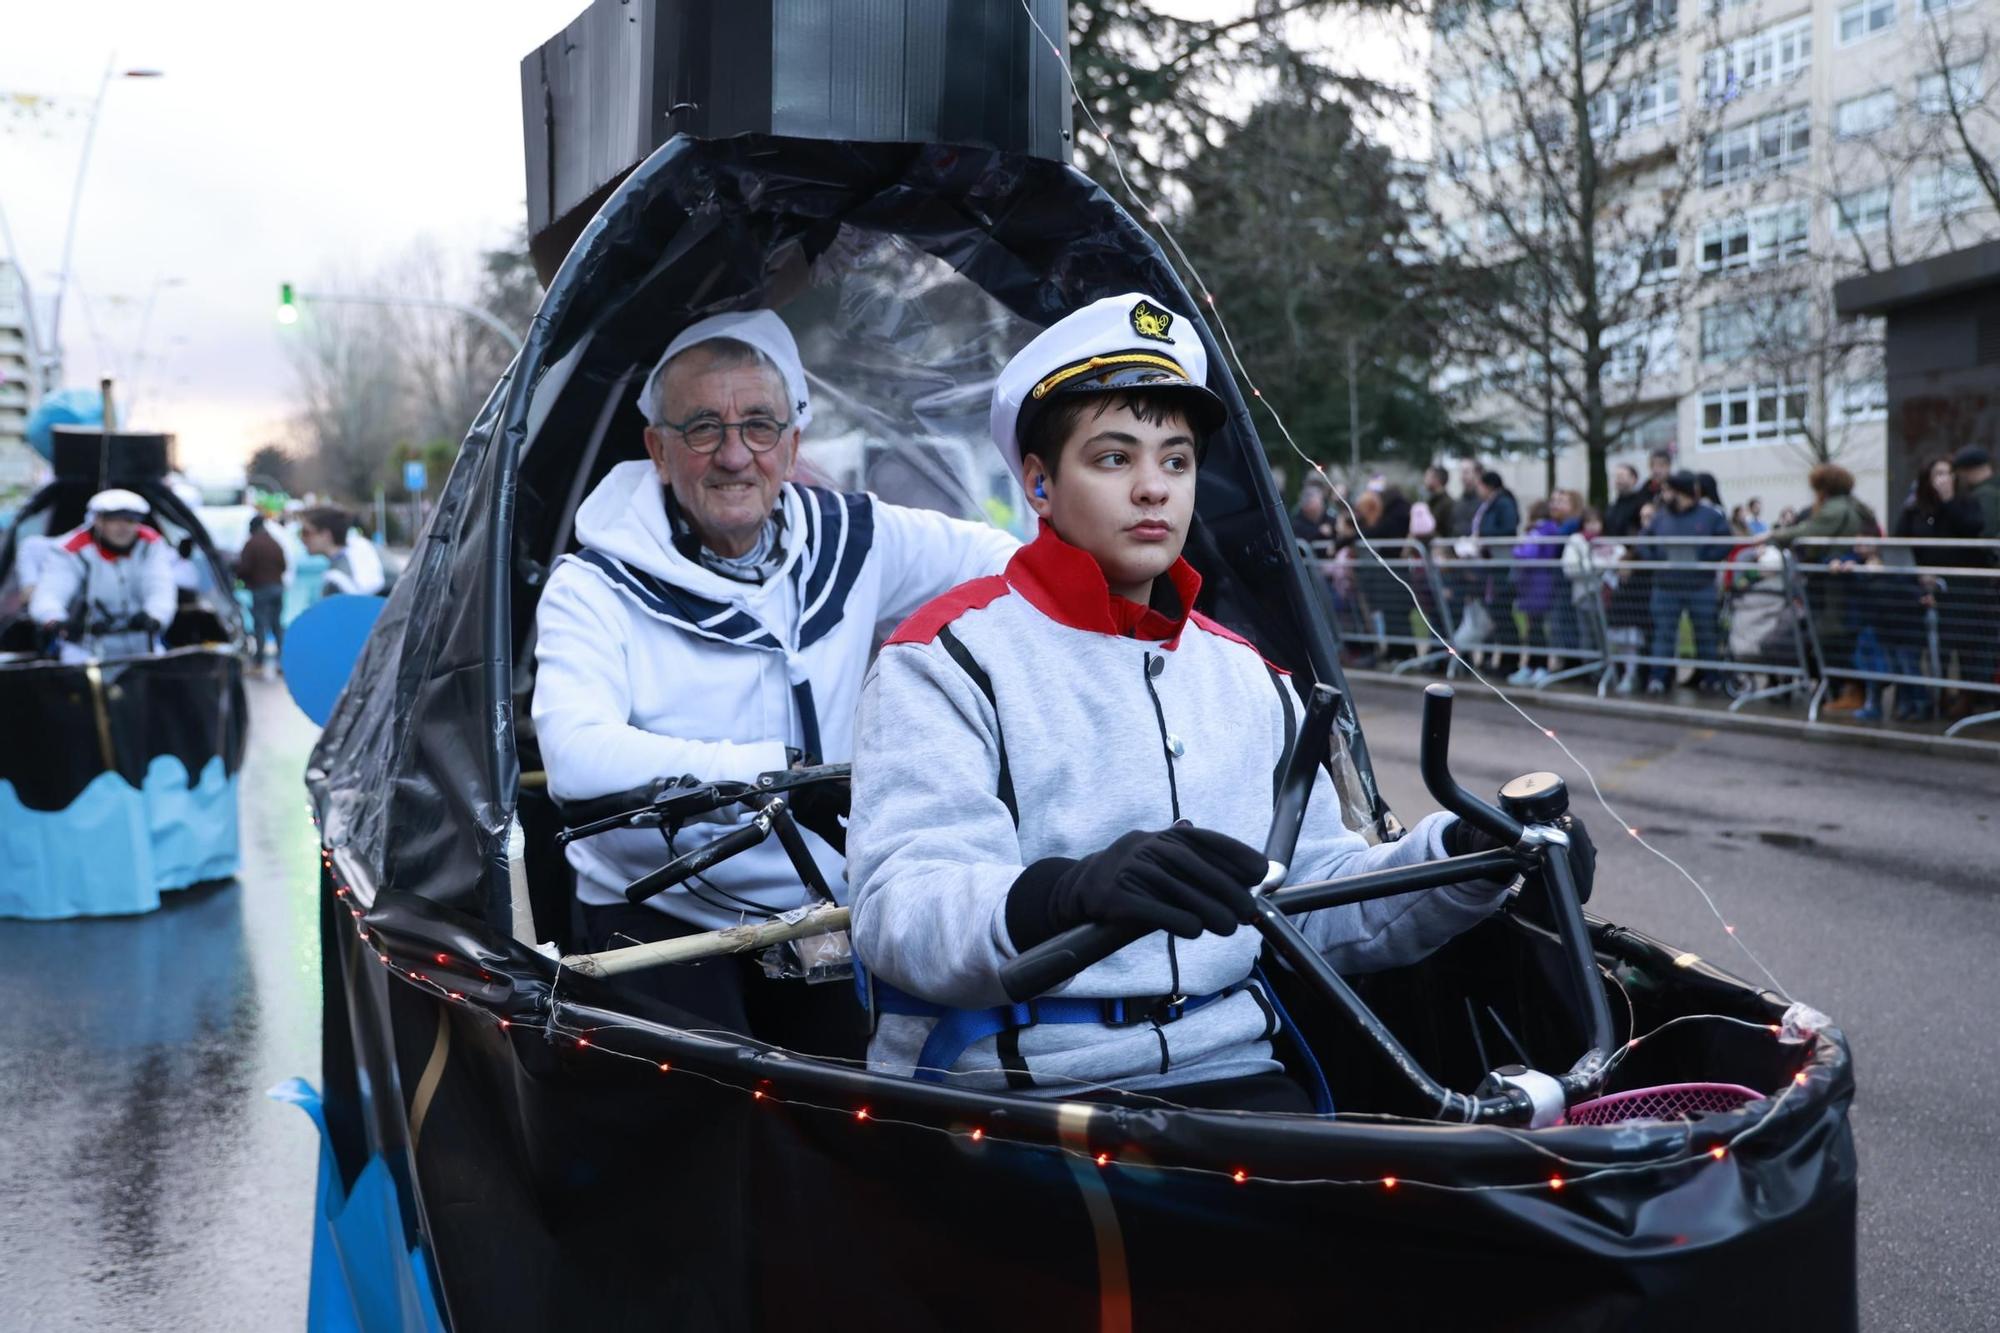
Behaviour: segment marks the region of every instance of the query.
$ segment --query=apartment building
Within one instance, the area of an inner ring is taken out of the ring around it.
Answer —
[[[1618,252],[1602,266],[1601,286],[1634,313],[1628,324],[1604,330],[1606,400],[1636,423],[1612,461],[1639,459],[1652,447],[1672,448],[1681,467],[1716,474],[1726,501],[1763,497],[1766,513],[1810,499],[1803,477],[1814,458],[1829,456],[1856,473],[1860,496],[1886,514],[1899,504],[1908,469],[1885,458],[1887,400],[1879,323],[1838,319],[1830,292],[1834,281],[2000,236],[2000,214],[1965,145],[2000,159],[2000,0],[1626,0],[1582,9],[1588,0],[1475,0],[1442,13],[1434,36],[1433,207],[1468,255],[1500,261],[1537,237],[1521,216],[1560,174],[1547,171],[1549,146],[1575,141],[1561,107],[1583,92],[1603,175],[1596,240]],[[1512,396],[1482,394],[1471,405],[1487,419],[1511,415],[1510,436],[1540,440],[1544,426]],[[1543,461],[1516,457],[1503,465],[1526,495],[1543,490]],[[1586,470],[1580,447],[1560,451],[1558,484],[1582,486]],[[1454,374],[1477,381],[1480,368],[1454,367]]]
[[[38,460],[25,441],[27,418],[35,402],[35,368],[30,339],[28,295],[25,283],[13,262],[0,259],[0,496],[29,487],[39,472]]]

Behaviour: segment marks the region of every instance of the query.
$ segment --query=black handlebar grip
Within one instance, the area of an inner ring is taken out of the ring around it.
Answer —
[[[1072,977],[1154,931],[1155,927],[1093,922],[1071,928],[1010,960],[1001,969],[1001,984],[1010,1001],[1020,1003],[1038,997]]]
[[[1303,721],[1279,788],[1265,848],[1266,860],[1288,866],[1293,856],[1316,771],[1324,762],[1330,749],[1332,729],[1340,694],[1330,685],[1316,684],[1308,697]]]
[[[1152,932],[1154,928],[1104,923],[1088,923],[1072,928],[1028,950],[1001,966],[1000,979],[1004,991],[1015,1004],[1034,998]],[[1326,757],[1339,694],[1332,686],[1316,685],[1307,701],[1305,716],[1277,798],[1264,852],[1268,860],[1287,865],[1294,852],[1316,770]]]
[[[638,904],[694,875],[701,873],[717,862],[762,842],[770,831],[770,821],[758,819],[724,834],[701,847],[680,856],[633,882],[624,892],[629,903]]]
[[[1510,846],[1519,842],[1524,828],[1521,822],[1464,789],[1450,774],[1448,761],[1450,726],[1454,692],[1450,685],[1438,683],[1427,686],[1424,693],[1419,760],[1420,773],[1428,791],[1443,809]]]

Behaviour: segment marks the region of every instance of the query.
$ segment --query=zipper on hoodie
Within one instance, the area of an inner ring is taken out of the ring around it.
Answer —
[[[1182,821],[1175,768],[1175,759],[1164,717],[1163,705],[1154,683],[1156,676],[1164,669],[1165,659],[1149,652],[1143,655],[1143,674],[1147,690],[1153,706],[1169,783],[1170,800],[1173,823],[1178,824]],[[1170,972],[1170,990],[1177,1003],[1183,999],[1177,953],[1177,937],[1166,932],[1167,949]],[[1163,1073],[1167,1066],[1163,1038]]]

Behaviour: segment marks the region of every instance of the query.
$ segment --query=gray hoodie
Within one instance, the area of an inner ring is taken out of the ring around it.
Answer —
[[[848,867],[856,951],[877,977],[923,1000],[970,1009],[1004,1002],[998,971],[1016,952],[1004,926],[1007,891],[1026,865],[1047,856],[1085,857],[1132,829],[1164,829],[1180,817],[1262,849],[1276,781],[1298,709],[1289,682],[1237,636],[1197,614],[1183,621],[1112,599],[1094,560],[1047,530],[999,575],[974,581],[924,608],[889,639],[864,687],[857,731]],[[1020,1058],[1045,1096],[1090,1083],[1151,1089],[1273,1071],[1273,1020],[1260,995],[1247,988],[1162,1025],[1049,1024],[1017,1034]],[[1341,970],[1368,971],[1420,959],[1496,908],[1506,886],[1483,882],[1315,912],[1298,922]],[[1258,958],[1260,936],[1245,928],[1188,942],[1157,932],[1081,973],[1053,994],[1097,998],[1213,995],[1243,983]],[[1442,857],[1447,815],[1425,817],[1403,840],[1374,847],[1342,824],[1335,789],[1320,772],[1292,865],[1295,883]],[[883,1013],[870,1049],[871,1068],[909,1074],[934,1019]],[[975,1042],[956,1063],[951,1081],[975,1087],[1005,1087],[996,1037]],[[1200,578],[1182,561],[1172,575],[1183,606],[1191,606]],[[953,652],[965,652],[989,677],[998,712]],[[1019,824],[1000,796],[1002,741]]]

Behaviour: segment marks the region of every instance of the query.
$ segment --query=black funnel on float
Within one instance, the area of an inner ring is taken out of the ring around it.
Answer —
[[[545,285],[588,220],[631,169],[678,133],[716,139],[750,132],[845,141],[946,143],[991,147],[1067,163],[1071,153],[1070,101],[1063,67],[1047,44],[1052,38],[1067,53],[1066,5],[1052,0],[1015,0],[597,0],[562,31],[524,59],[521,66],[530,248]]]
[[[89,485],[92,491],[112,487],[138,490],[161,482],[176,466],[176,439],[172,434],[122,431],[105,432],[95,427],[56,426],[52,431],[52,461],[56,481]]]

